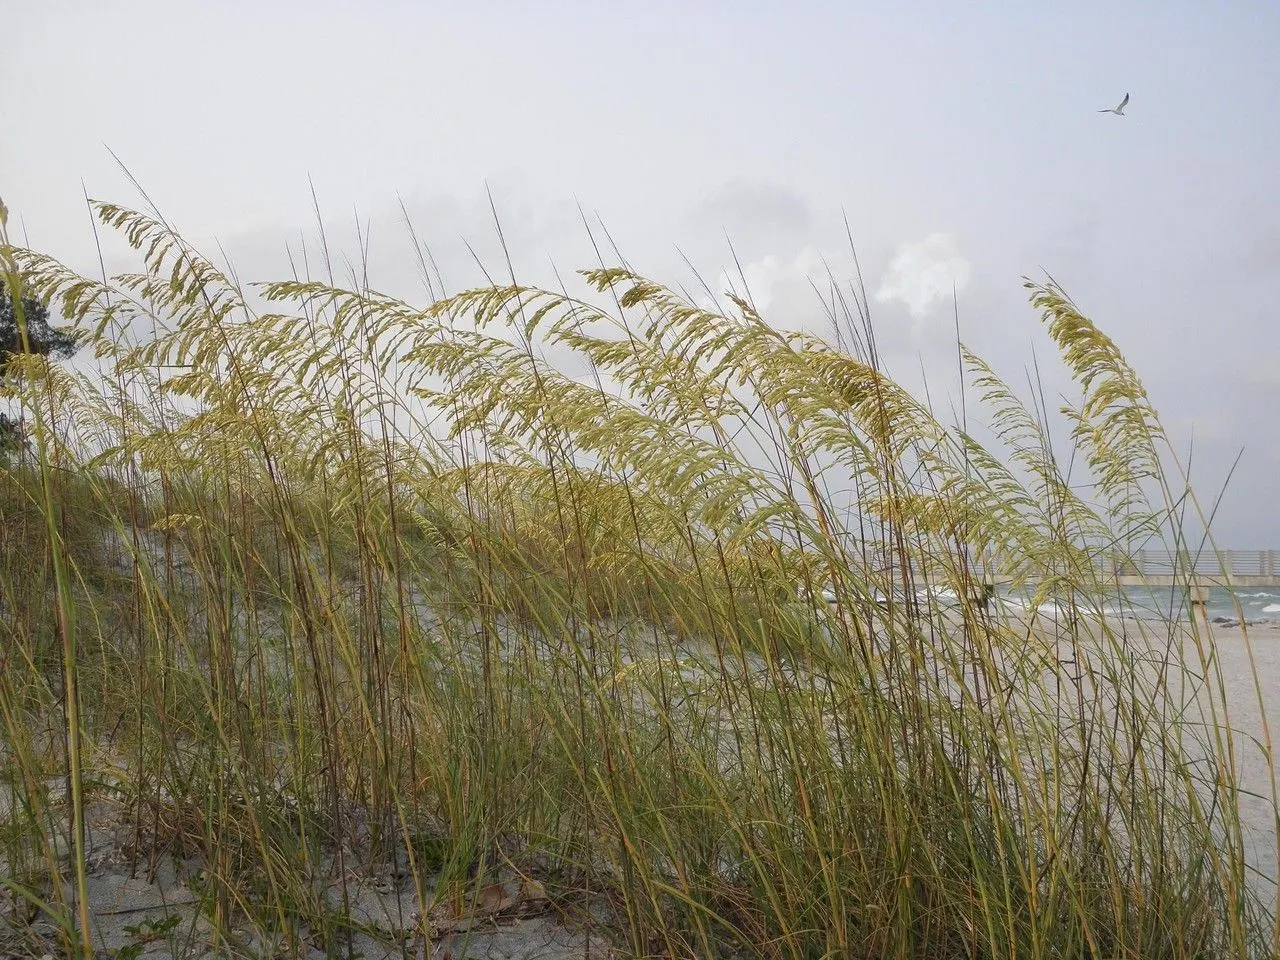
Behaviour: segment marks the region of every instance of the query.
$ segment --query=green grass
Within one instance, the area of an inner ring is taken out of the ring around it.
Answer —
[[[351,921],[321,897],[315,877],[350,858],[393,861],[410,875],[424,917],[439,901],[471,897],[499,870],[537,876],[562,909],[605,908],[618,949],[631,956],[1203,958],[1273,956],[1276,926],[1247,877],[1227,696],[1205,624],[1111,622],[1088,616],[1109,588],[1103,556],[1123,542],[1182,544],[1175,507],[1193,500],[1139,380],[1110,341],[1053,285],[1028,289],[1080,392],[1069,445],[1096,485],[1089,501],[1050,445],[1046,427],[977,356],[962,358],[999,448],[942,423],[867,357],[773,328],[744,301],[711,313],[624,269],[584,271],[581,296],[499,285],[417,307],[366,290],[290,281],[244,291],[155,218],[99,203],[101,222],[124,233],[142,259],[138,274],[97,282],[5,241],[6,284],[52,302],[90,336],[101,379],[18,357],[5,387],[33,424],[36,448],[0,467],[0,731],[0,779],[21,799],[0,831],[0,855],[16,879],[63,871],[51,838],[82,825],[84,796],[112,795],[137,825],[140,870],[163,852],[197,857],[205,866],[200,905],[220,949],[239,931],[276,932],[296,954],[301,923],[340,937]],[[1013,618],[981,604],[976,556],[992,556],[1015,582],[1036,583],[1068,611],[1058,624]],[[53,897],[69,950],[89,950],[83,923]],[[545,357],[569,357],[593,376],[575,381]],[[926,583],[954,591],[956,604],[917,599]],[[49,781],[63,775],[75,786],[69,809]]]

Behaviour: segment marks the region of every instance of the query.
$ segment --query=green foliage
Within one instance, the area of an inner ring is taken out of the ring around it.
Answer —
[[[67,330],[50,324],[48,307],[32,297],[22,297],[20,312],[16,307],[11,292],[6,288],[0,288],[0,359],[10,354],[27,352],[52,358],[63,359],[70,357],[77,348],[77,337]],[[25,339],[19,324],[20,314],[25,328]],[[0,363],[0,372],[5,368]]]
[[[0,285],[0,381],[4,378],[10,365],[10,354],[26,353],[57,359],[65,359],[74,353],[78,345],[76,335],[49,323],[48,307],[32,297],[22,297],[19,305],[15,303],[7,285]],[[22,446],[22,430],[20,423],[5,413],[0,413],[0,456],[14,453]]]

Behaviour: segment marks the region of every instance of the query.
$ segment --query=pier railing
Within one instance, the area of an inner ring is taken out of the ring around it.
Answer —
[[[1118,558],[1116,572],[1121,575],[1140,576],[1166,576],[1191,573],[1213,576],[1221,575],[1275,577],[1280,566],[1280,550],[1222,550],[1184,551],[1177,553],[1170,551],[1140,550],[1125,558]]]
[[[1174,583],[1190,580],[1207,583],[1280,586],[1280,550],[1204,550],[1195,551],[1141,550],[1127,554],[1119,551],[1106,553],[1098,557],[1099,571],[1105,577],[1116,576],[1121,583]],[[993,558],[983,556],[970,559],[971,569],[976,576],[995,581],[1001,580],[1000,566]]]

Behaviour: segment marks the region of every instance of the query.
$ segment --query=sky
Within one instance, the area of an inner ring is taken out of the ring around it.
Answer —
[[[597,262],[583,220],[604,225],[629,264],[658,280],[693,287],[691,265],[719,293],[741,273],[770,322],[827,333],[812,280],[853,277],[852,236],[888,369],[944,407],[955,402],[955,315],[964,341],[1017,386],[1035,363],[1051,392],[1068,387],[1021,280],[1052,275],[1137,367],[1205,501],[1213,502],[1239,455],[1214,524],[1220,546],[1280,549],[1280,61],[1280,6],[1273,2],[1072,4],[900,2],[470,3],[392,2],[102,2],[39,4],[0,0],[0,190],[15,238],[92,275],[99,267],[84,196],[140,206],[130,175],[188,240],[210,253],[223,249],[245,281],[287,277],[286,244],[316,243],[314,192],[332,249],[357,260],[356,223],[368,232],[371,285],[414,300],[425,297],[401,205],[431,248],[453,290],[481,281],[471,250],[491,269],[503,269],[489,198],[497,210],[519,280],[538,283]],[[108,271],[129,265],[118,240],[105,244]],[[1129,92],[1125,117],[1100,112]]]

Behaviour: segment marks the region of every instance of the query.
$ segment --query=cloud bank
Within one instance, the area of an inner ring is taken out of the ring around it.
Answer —
[[[954,240],[946,233],[936,232],[921,240],[904,243],[899,246],[874,297],[880,303],[902,303],[916,321],[925,319],[967,287],[971,273],[971,262],[960,253]]]

